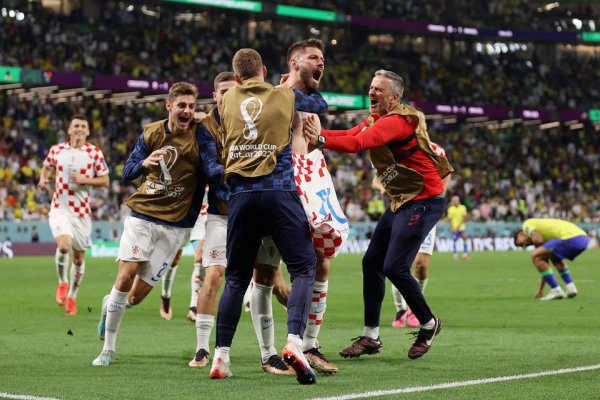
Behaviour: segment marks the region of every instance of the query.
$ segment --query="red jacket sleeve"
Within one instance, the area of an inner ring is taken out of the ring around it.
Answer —
[[[327,137],[325,148],[338,152],[357,153],[363,150],[378,147],[393,140],[400,140],[408,136],[414,131],[414,127],[407,122],[405,118],[399,115],[391,115],[391,116],[379,119],[369,128],[363,129],[366,125],[366,121],[349,130],[343,131],[322,131],[322,134]],[[338,132],[346,132],[346,134],[338,134]],[[336,132],[332,136],[331,132]]]

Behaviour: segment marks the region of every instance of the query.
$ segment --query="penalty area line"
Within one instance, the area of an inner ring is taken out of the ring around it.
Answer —
[[[489,378],[461,381],[422,386],[385,390],[380,390],[358,393],[353,393],[342,395],[327,397],[312,398],[308,400],[345,400],[385,396],[428,391],[479,385],[501,382],[536,378],[540,377],[565,374],[581,372],[600,369],[600,363],[595,365],[544,371],[539,372]]]
[[[52,397],[37,396],[31,395],[14,394],[8,393],[0,392],[0,399],[22,400],[59,400],[59,399]]]

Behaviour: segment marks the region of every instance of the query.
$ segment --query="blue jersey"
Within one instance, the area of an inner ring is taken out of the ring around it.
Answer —
[[[217,207],[217,200],[221,200],[227,204],[229,196],[229,188],[227,184],[223,182],[224,167],[222,164],[219,152],[219,147],[215,137],[211,133],[205,125],[199,123],[198,139],[199,137],[200,152],[204,167],[204,172],[208,180],[209,187],[208,198],[208,214],[221,215]],[[220,127],[220,117],[216,106],[210,112]]]
[[[270,174],[255,178],[244,177],[233,173],[228,180],[231,194],[247,192],[271,190],[286,191],[296,191],[292,158],[291,143],[291,139],[290,142],[278,155],[275,168]],[[326,102],[318,91],[314,91],[305,96],[300,90],[294,89],[295,98],[294,105],[294,111],[303,111],[316,114],[322,114],[328,112],[328,107]],[[290,138],[293,132],[290,129]]]

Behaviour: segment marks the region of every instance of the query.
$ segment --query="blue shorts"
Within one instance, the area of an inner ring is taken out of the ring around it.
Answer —
[[[543,247],[551,251],[556,258],[560,260],[566,259],[573,260],[587,248],[589,241],[588,235],[581,235],[566,240],[558,239],[549,240],[541,245]]]
[[[455,231],[451,233],[451,237],[453,240],[457,240],[461,238],[462,238],[463,235],[465,231],[463,230],[458,230],[460,231]]]

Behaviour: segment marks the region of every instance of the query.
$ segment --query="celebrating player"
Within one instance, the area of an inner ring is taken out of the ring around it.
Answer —
[[[101,320],[100,326],[105,326],[105,339],[102,352],[91,364],[97,366],[109,366],[113,360],[118,332],[126,308],[139,303],[156,285],[185,241],[199,214],[206,184],[202,169],[196,124],[193,117],[197,98],[197,88],[190,83],[178,82],[171,87],[166,104],[168,119],[147,124],[134,149],[126,162],[123,174],[125,182],[142,177],[138,190],[128,198],[127,205],[133,210],[126,219],[118,254],[119,271],[113,288],[104,301],[105,323]]]
[[[303,338],[303,350],[312,368],[323,373],[334,373],[338,371],[338,367],[327,359],[320,351],[317,345],[317,339],[326,309],[330,260],[338,252],[348,235],[349,228],[347,220],[340,205],[321,149],[317,148],[309,152],[309,142],[303,132],[302,121],[310,114],[298,112],[294,115],[292,145],[292,155],[297,191],[309,221],[317,259],[315,280],[307,325]],[[289,72],[283,85],[306,93],[317,90],[324,71],[323,43],[317,39],[308,39],[293,44],[289,47],[287,56]],[[270,303],[265,304],[255,301],[251,305],[252,318],[257,334],[265,329],[274,331],[274,325],[262,323],[263,319],[272,319],[272,310],[269,315]],[[272,274],[272,268],[259,266],[256,268],[254,291],[269,289],[262,281],[264,275]],[[261,349],[268,348],[261,345]]]
[[[85,272],[85,264],[84,255],[87,248],[91,246],[91,235],[92,227],[89,192],[87,187],[109,187],[109,172],[102,151],[97,147],[85,141],[90,134],[89,124],[85,116],[80,113],[71,117],[67,133],[70,141],[52,146],[44,162],[37,188],[44,190],[48,189],[52,171],[56,170],[54,191],[49,218],[49,224],[57,245],[55,260],[59,283],[56,292],[56,303],[60,306],[66,306],[66,315],[73,315],[77,313],[76,297]],[[70,286],[67,271],[71,249],[73,253],[73,258],[70,271]]]
[[[229,214],[227,233],[227,261],[226,284],[218,307],[217,330],[217,345],[210,374],[211,378],[223,378],[231,376],[229,351],[240,316],[243,297],[252,276],[255,258],[263,236],[271,235],[291,275],[292,287],[288,302],[288,342],[282,353],[285,360],[296,372],[298,382],[302,384],[316,383],[316,378],[303,353],[301,336],[305,329],[314,279],[316,259],[312,245],[306,216],[296,193],[291,152],[291,128],[294,111],[326,112],[327,104],[316,90],[307,96],[287,88],[275,88],[263,81],[266,71],[259,54],[251,49],[240,49],[233,57],[233,67],[236,79],[240,84],[233,87],[224,96],[223,103],[222,124],[224,129],[225,179],[230,187]]]

